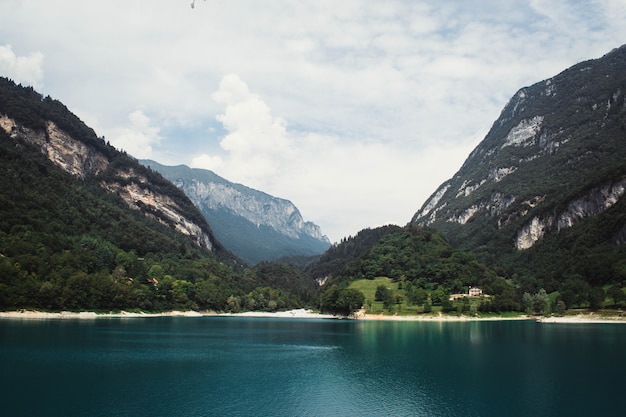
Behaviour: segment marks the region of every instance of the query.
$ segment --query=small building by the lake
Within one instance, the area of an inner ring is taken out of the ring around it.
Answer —
[[[468,296],[471,297],[481,297],[483,293],[482,289],[477,287],[470,287],[468,292]]]

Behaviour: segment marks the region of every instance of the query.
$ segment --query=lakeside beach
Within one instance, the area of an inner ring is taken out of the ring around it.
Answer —
[[[252,311],[239,313],[219,313],[208,311],[201,312],[195,311],[173,311],[156,313],[136,312],[128,312],[124,311],[112,313],[80,312],[63,311],[59,312],[46,312],[30,310],[8,311],[0,312],[0,319],[86,319],[109,318],[138,318],[161,317],[246,317],[269,318],[287,318],[340,319],[374,321],[410,321],[445,322],[494,321],[525,320],[535,321],[539,323],[593,323],[597,324],[614,323],[626,323],[626,316],[605,316],[594,313],[582,313],[578,315],[541,317],[522,315],[514,317],[495,316],[483,317],[459,316],[441,314],[412,316],[375,314],[369,314],[362,310],[349,317],[339,316],[319,313],[308,309],[294,309],[289,311],[273,312]]]

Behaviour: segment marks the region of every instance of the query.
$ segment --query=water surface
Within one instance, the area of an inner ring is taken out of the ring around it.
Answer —
[[[158,318],[100,318],[92,320],[0,320],[0,386],[3,416],[402,416],[542,416],[623,415],[622,400],[626,374],[626,324],[543,324],[515,321],[485,322],[391,322],[303,319],[208,317],[162,317]]]

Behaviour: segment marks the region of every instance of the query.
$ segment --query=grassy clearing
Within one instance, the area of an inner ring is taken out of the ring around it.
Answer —
[[[374,301],[375,295],[376,290],[379,285],[384,285],[392,291],[397,293],[398,289],[398,283],[394,282],[391,278],[379,277],[372,280],[364,279],[359,280],[355,281],[350,284],[349,288],[359,290],[364,294],[366,301],[369,300]]]
[[[409,306],[406,302],[406,295],[403,289],[399,289],[399,283],[385,277],[379,277],[372,280],[364,279],[355,281],[350,284],[349,288],[361,291],[365,297],[365,307],[368,313],[372,314],[405,315],[413,315],[422,314],[423,310],[422,306]],[[393,311],[385,310],[381,301],[375,301],[375,296],[376,290],[379,285],[385,285],[392,293],[402,295],[402,302],[394,305]],[[433,307],[432,313],[440,312],[440,307]]]
[[[408,305],[406,293],[399,282],[395,282],[391,279],[386,277],[378,277],[372,280],[363,279],[352,282],[349,288],[363,292],[365,299],[365,308],[367,313],[372,314],[377,314],[407,316],[418,315],[424,314],[423,305]],[[399,303],[394,304],[391,309],[385,309],[382,301],[375,301],[375,296],[376,290],[379,285],[384,285],[395,295],[399,295]],[[461,315],[462,303],[460,300],[453,303],[458,310],[445,313],[448,315]],[[429,315],[436,315],[440,314],[442,310],[442,306],[432,306]],[[430,297],[430,291],[426,292]],[[478,301],[474,300],[472,302],[476,303]]]

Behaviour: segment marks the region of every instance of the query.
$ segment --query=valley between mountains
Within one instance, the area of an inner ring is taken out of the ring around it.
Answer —
[[[213,172],[137,159],[113,147],[57,100],[0,77],[0,310],[131,312],[135,314],[181,311],[232,313],[312,310],[342,316],[369,314],[384,317],[432,317],[575,316],[592,312],[595,318],[622,316],[626,299],[626,45],[597,58],[582,62],[550,78],[520,89],[509,101],[487,134],[452,178],[442,183],[414,214],[407,213],[407,224],[367,228],[332,245],[319,226],[304,219],[294,203],[230,181]]]

